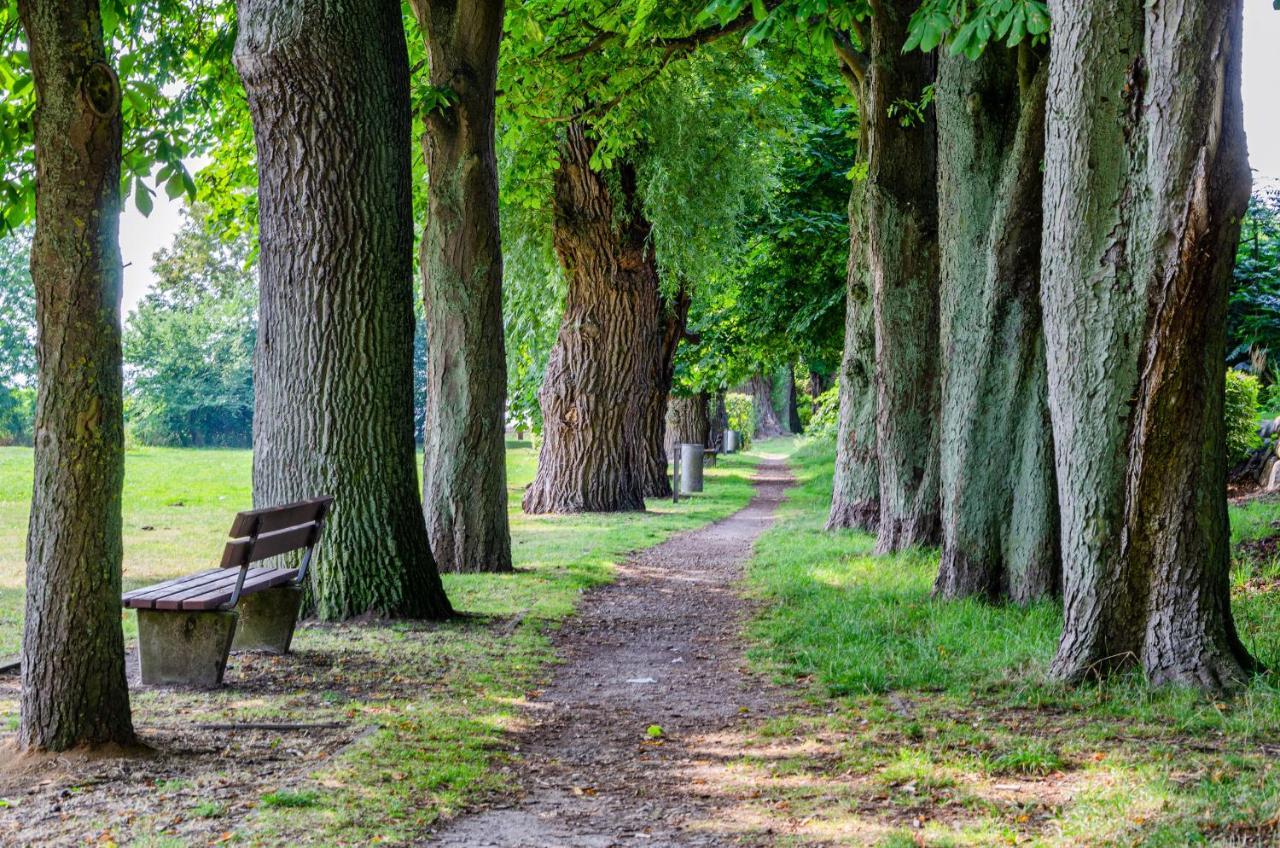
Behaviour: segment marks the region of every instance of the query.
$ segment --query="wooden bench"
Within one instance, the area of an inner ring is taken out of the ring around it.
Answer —
[[[334,498],[325,497],[283,506],[237,513],[219,567],[128,592],[122,596],[123,608],[137,610],[142,683],[149,685],[179,684],[211,688],[221,685],[230,650],[257,650],[280,654],[288,652],[301,603],[302,585]],[[298,568],[253,567],[253,563],[305,549]]]

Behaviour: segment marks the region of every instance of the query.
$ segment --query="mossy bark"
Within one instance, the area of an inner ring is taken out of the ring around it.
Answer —
[[[1061,519],[1065,621],[1052,675],[1070,681],[1137,664],[1154,684],[1177,683],[1218,691],[1240,684],[1254,664],[1237,638],[1230,607],[1223,409],[1226,302],[1240,222],[1250,190],[1240,96],[1241,0],[1172,0],[1154,5],[1143,0],[1052,0],[1053,34],[1048,85],[1042,278],[1049,386]]]
[[[82,0],[21,0],[18,9],[26,36],[35,87],[36,226],[30,266],[36,297],[38,392],[34,430],[34,488],[29,522],[18,744],[22,749],[61,751],[82,744],[134,742],[120,622],[123,463],[122,364],[119,314],[122,270],[118,239],[121,154],[121,94],[116,74],[106,62],[99,3]]]
[[[452,102],[425,115],[424,151],[430,180],[427,217],[421,248],[428,349],[427,410],[424,436],[423,501],[432,552],[439,568],[451,571],[511,571],[505,463],[506,368],[502,316],[502,257],[499,232],[497,168],[494,139],[497,62],[503,23],[503,3],[490,0],[413,0],[412,5],[427,37],[431,85],[453,92]]]
[[[946,599],[973,596],[1027,603],[1056,593],[1059,579],[1057,506],[1040,295],[1041,200],[1045,86],[1049,65],[1027,45],[1016,51],[992,44],[978,60],[943,54],[937,89],[941,272],[942,411],[941,454],[943,548],[935,592]]]
[[[338,0],[325,4],[301,4],[279,0],[239,0],[235,63],[245,86],[258,152],[260,248],[259,329],[255,362],[254,499],[262,507],[328,494],[337,498],[311,572],[309,608],[322,619],[342,619],[365,615],[438,618],[452,614],[430,552],[417,483],[412,399],[413,365],[411,154],[408,64],[400,6],[387,0]]]

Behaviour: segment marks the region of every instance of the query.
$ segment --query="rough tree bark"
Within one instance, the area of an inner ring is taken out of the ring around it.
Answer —
[[[34,489],[29,525],[18,744],[24,749],[61,751],[80,744],[132,744],[133,738],[120,617],[123,458],[122,371],[119,313],[122,269],[118,240],[121,151],[121,94],[116,75],[106,62],[99,6],[95,0],[21,0],[19,11],[27,39],[35,86],[36,227],[30,263],[36,295],[38,371]]]
[[[723,447],[724,432],[728,427],[728,420],[726,402],[726,391],[722,389],[715,392],[709,414],[708,432],[706,446],[710,448]]]
[[[672,493],[667,471],[667,457],[670,453],[664,450],[668,401],[675,368],[675,352],[685,333],[690,300],[687,290],[682,287],[673,298],[666,298],[656,291],[652,292],[652,305],[657,314],[652,322],[654,336],[641,351],[650,360],[640,376],[644,382],[636,389],[642,400],[642,437],[636,462],[643,479],[645,497],[669,497]]]
[[[1174,0],[1153,4],[1140,0],[1054,0],[1045,160],[1042,291],[1061,521],[1065,608],[1064,629],[1051,673],[1069,681],[1137,663],[1154,684],[1179,683],[1215,690],[1233,687],[1254,666],[1235,633],[1230,607],[1223,409],[1226,299],[1240,221],[1250,190],[1240,99],[1241,0]]]
[[[917,545],[935,544],[939,538],[939,404],[937,209],[935,124],[932,106],[926,105],[916,114],[903,114],[904,104],[918,104],[935,77],[935,56],[918,51],[902,52],[915,0],[871,0],[870,67],[861,122],[868,141],[868,172],[864,196],[875,334],[877,406],[876,423],[881,512],[876,549],[881,554]]]
[[[503,24],[503,0],[413,0],[414,11],[427,37],[431,85],[452,90],[455,101],[426,115],[425,156],[430,177],[427,218],[421,248],[428,349],[428,374],[423,474],[424,508],[432,552],[439,568],[452,571],[509,571],[511,567],[505,464],[506,371],[502,311],[502,258],[499,234],[497,169],[494,140],[497,63]]]
[[[692,395],[671,395],[665,419],[665,430],[664,449],[669,457],[677,444],[708,444],[710,425],[707,398],[703,392]]]
[[[1039,298],[1044,97],[1048,65],[1028,44],[1014,50],[991,44],[977,61],[948,54],[941,57],[937,87],[942,369],[941,452],[943,548],[934,592],[945,598],[976,596],[1025,603],[1054,594],[1059,586],[1057,508],[1043,331]]]
[[[787,370],[788,381],[787,392],[787,430],[793,434],[799,434],[803,432],[803,425],[799,415],[797,393],[795,383],[795,363],[789,363]]]
[[[758,371],[749,381],[749,389],[752,396],[755,415],[755,423],[754,438],[761,439],[780,436],[786,434],[774,408],[772,398],[772,382],[770,376]]]
[[[878,459],[876,444],[875,335],[872,306],[866,211],[866,179],[855,179],[852,183],[849,202],[850,244],[846,276],[846,313],[844,346],[839,374],[839,420],[832,500],[826,525],[827,530],[844,529],[877,530],[880,516]],[[860,133],[857,162],[867,162],[867,133]],[[865,80],[857,80],[852,86],[859,95],[859,103],[865,103]]]
[[[411,153],[407,54],[399,5],[388,0],[338,0],[325,4],[300,4],[276,0],[240,0],[235,61],[247,92],[258,152],[260,228],[260,322],[255,363],[254,499],[262,507],[330,493],[337,499],[312,571],[310,606],[323,619],[341,619],[365,614],[439,618],[451,613],[432,559],[416,481],[412,404],[413,372]]]
[[[657,314],[650,301],[658,289],[658,274],[649,238],[649,226],[639,209],[634,170],[625,163],[617,169],[618,198],[610,190],[610,182],[589,167],[595,143],[577,123],[568,126],[554,183],[554,246],[568,277],[565,311],[557,341],[550,355],[539,399],[545,422],[536,478],[524,494],[523,508],[528,514],[644,510],[644,477],[637,461],[647,447],[643,412],[651,397],[636,390],[647,383],[650,361],[645,348],[657,335]]]

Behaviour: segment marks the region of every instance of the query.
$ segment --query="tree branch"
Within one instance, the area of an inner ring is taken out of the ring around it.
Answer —
[[[832,42],[835,52],[841,63],[843,69],[854,76],[858,84],[863,83],[869,68],[870,62],[869,57],[857,48],[845,33],[833,27],[832,32]]]

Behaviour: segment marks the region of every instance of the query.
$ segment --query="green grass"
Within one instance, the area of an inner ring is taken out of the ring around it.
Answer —
[[[1025,608],[933,600],[929,592],[937,566],[936,551],[916,551],[888,557],[872,556],[873,539],[864,533],[823,531],[831,489],[832,447],[807,443],[791,459],[800,482],[780,509],[779,522],[759,540],[749,582],[765,610],[752,627],[752,661],[760,668],[802,685],[812,706],[753,738],[741,757],[744,767],[756,770],[763,805],[786,803],[812,834],[839,844],[1018,845],[1129,845],[1260,844],[1277,838],[1280,813],[1280,691],[1268,676],[1228,702],[1213,701],[1186,690],[1152,690],[1134,673],[1080,689],[1065,688],[1044,678],[1061,626],[1056,604]],[[1245,642],[1266,664],[1280,664],[1280,587],[1257,582],[1273,566],[1242,559],[1237,568],[1235,612]],[[1232,510],[1237,540],[1259,537],[1279,515],[1280,503]],[[781,766],[772,754],[782,740],[805,753]]]
[[[339,756],[320,760],[286,791],[266,786],[249,816],[221,812],[218,827],[230,829],[237,845],[323,845],[410,844],[434,821],[486,793],[508,787],[501,768],[525,698],[544,678],[553,659],[547,634],[575,609],[585,590],[608,581],[625,554],[723,517],[746,505],[753,491],[750,478],[757,456],[728,456],[707,473],[706,493],[678,503],[651,501],[646,512],[626,515],[526,516],[519,510],[519,496],[533,475],[537,457],[527,443],[508,447],[508,474],[515,574],[442,576],[453,606],[469,616],[443,625],[387,624],[301,627],[295,639],[295,662],[312,661],[280,691],[246,693],[233,686],[211,693],[148,689],[133,693],[134,721],[162,746],[165,729],[183,723],[267,720],[351,723],[361,739]],[[247,451],[144,448],[127,453],[124,504],[125,587],[184,574],[210,564],[219,554],[233,513],[250,505],[250,455]],[[20,641],[24,537],[31,482],[31,449],[2,448],[0,456],[0,650],[16,651]],[[156,845],[183,838],[175,823],[193,815],[193,799],[226,778],[218,771],[159,783],[146,810],[134,811],[109,834],[122,845],[148,836]],[[246,675],[279,673],[278,659],[250,657],[238,659]],[[13,726],[17,703],[0,700],[0,713]],[[70,819],[64,826],[73,834],[87,825]],[[126,636],[133,636],[133,616],[123,615]]]

